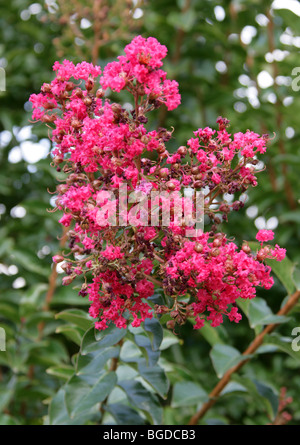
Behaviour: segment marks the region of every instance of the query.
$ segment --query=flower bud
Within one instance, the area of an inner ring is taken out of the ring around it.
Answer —
[[[164,150],[166,150],[164,145],[162,144],[160,144],[157,149],[158,154],[159,153],[162,153],[166,151]]]
[[[81,88],[76,88],[75,93],[75,95],[79,98],[81,98],[83,96],[83,92]]]
[[[159,176],[162,178],[167,178],[169,173],[169,169],[165,168],[163,168],[159,170]]]
[[[169,320],[166,324],[167,329],[174,330],[175,326],[175,321],[173,320]]]
[[[96,93],[96,97],[99,99],[104,97],[105,93],[103,90],[104,89],[99,88],[101,89],[98,89]]]
[[[242,251],[247,254],[250,254],[251,253],[251,249],[249,245],[247,244],[249,243],[244,243],[242,246]]]
[[[83,101],[86,106],[90,106],[92,103],[92,98],[87,96],[87,97],[84,98]]]
[[[53,159],[54,166],[55,164],[56,166],[63,162],[65,160],[60,156],[55,156]]]
[[[220,249],[218,248],[214,248],[211,250],[211,254],[213,257],[217,257],[220,253]]]
[[[68,285],[72,283],[75,277],[76,276],[71,275],[69,276],[63,277],[62,281],[62,285]]]
[[[90,78],[89,77],[86,81],[85,86],[87,88],[85,89],[89,91],[93,89],[94,85],[94,80]]]
[[[197,253],[201,253],[203,250],[203,245],[199,243],[196,243],[194,247],[194,249]]]
[[[222,241],[218,238],[216,238],[215,240],[214,238],[213,245],[215,247],[220,247],[222,245]]]
[[[175,184],[171,181],[168,181],[166,184],[169,190],[174,190],[176,188]]]
[[[45,93],[50,93],[52,91],[51,86],[50,84],[46,83],[44,83],[41,89],[42,92]]]
[[[67,83],[65,87],[66,91],[72,91],[74,89],[75,85],[73,82],[67,82]]]
[[[177,153],[181,155],[181,156],[185,156],[187,153],[187,148],[184,146],[180,146],[177,151]]]
[[[57,264],[62,262],[63,260],[64,262],[64,257],[60,255],[56,255],[52,257],[52,261]]]

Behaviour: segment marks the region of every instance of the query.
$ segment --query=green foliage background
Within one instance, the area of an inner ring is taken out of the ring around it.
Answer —
[[[51,257],[59,250],[58,239],[61,235],[57,213],[47,213],[46,209],[51,208],[49,191],[55,190],[58,174],[50,166],[49,156],[35,163],[27,162],[26,148],[30,140],[37,151],[46,143],[47,131],[46,126],[36,125],[29,132],[30,118],[29,94],[38,92],[42,83],[52,79],[52,65],[56,59],[68,58],[76,62],[80,60],[79,48],[89,62],[91,58],[89,42],[93,40],[92,29],[86,28],[80,42],[55,15],[60,12],[54,1],[49,1],[52,21],[43,1],[14,0],[0,4],[0,65],[6,69],[6,92],[0,92],[0,326],[5,328],[7,339],[6,352],[0,352],[0,424],[137,424],[144,423],[184,425],[207,398],[208,394],[228,367],[239,362],[241,353],[266,324],[274,322],[282,323],[228,386],[217,403],[200,422],[204,424],[268,424],[276,417],[279,389],[285,387],[294,400],[290,407],[294,424],[299,424],[300,354],[291,350],[291,332],[299,323],[299,303],[287,319],[273,319],[285,297],[300,287],[300,274],[296,265],[300,259],[300,212],[299,201],[300,135],[298,122],[300,114],[299,92],[291,88],[292,70],[299,65],[300,16],[287,9],[272,9],[269,1],[156,0],[138,3],[144,15],[132,27],[124,25],[121,12],[106,21],[108,37],[99,47],[98,62],[102,67],[118,55],[136,33],[155,37],[170,49],[164,66],[170,77],[179,81],[183,104],[173,112],[159,111],[149,123],[149,127],[162,126],[176,128],[169,147],[185,144],[195,130],[203,126],[214,126],[219,114],[230,119],[233,132],[251,130],[275,135],[263,160],[266,170],[259,175],[259,186],[249,192],[245,208],[237,214],[232,214],[228,224],[221,229],[238,241],[255,239],[257,216],[270,224],[277,218],[276,242],[287,249],[289,258],[276,272],[275,285],[269,292],[260,292],[256,300],[242,307],[245,316],[239,326],[226,323],[218,329],[207,327],[195,332],[191,324],[182,327],[176,337],[155,321],[140,329],[131,329],[127,332],[111,329],[110,334],[95,333],[87,313],[87,302],[76,294],[79,290],[61,287],[59,278],[49,308],[45,303],[51,271]],[[267,88],[260,88],[256,76],[266,70],[276,81]],[[247,45],[240,36],[247,25],[254,36]],[[59,37],[61,46],[58,54],[52,40]],[[223,6],[224,17],[217,14],[217,6]],[[216,70],[225,66],[217,62],[225,62],[226,72]],[[118,357],[118,368],[113,366]]]

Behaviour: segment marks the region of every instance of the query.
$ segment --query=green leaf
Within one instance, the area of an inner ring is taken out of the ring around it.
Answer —
[[[268,385],[262,382],[257,381],[257,380],[246,377],[242,377],[233,373],[232,380],[239,385],[241,385],[248,390],[248,393],[258,402],[258,406],[264,407],[272,420],[276,416],[278,408],[278,396],[273,389]]]
[[[274,315],[264,299],[257,297],[250,301],[248,310],[248,314],[250,325],[253,328],[257,326],[271,324],[275,323],[277,324],[287,322],[290,318],[283,316]]]
[[[238,392],[239,393],[247,392],[247,388],[243,385],[239,383],[232,381],[230,381],[226,386],[221,393],[222,397],[224,395]]]
[[[109,394],[117,383],[117,377],[115,372],[111,371],[106,373],[102,373],[95,383],[92,387],[83,376],[73,376],[65,387],[66,397],[66,407],[71,418],[74,418],[75,415],[91,409],[96,405],[106,399]]]
[[[40,283],[30,287],[30,288],[21,299],[20,302],[20,313],[24,316],[30,312],[30,310],[32,311],[36,311],[39,304],[42,304],[44,295],[48,289],[49,285],[44,283]]]
[[[65,390],[63,386],[52,399],[49,408],[49,421],[50,425],[84,425],[87,421],[93,417],[93,412],[89,411],[76,416],[72,420],[70,417],[67,410],[65,398]]]
[[[292,357],[296,360],[298,361],[300,360],[300,356],[299,352],[295,351],[293,351],[291,341],[292,343],[292,338],[287,337],[283,337],[275,333],[272,334],[268,335],[267,334],[264,338],[263,346],[265,345],[269,345],[276,346],[278,350],[284,352]],[[261,353],[260,348],[256,352]]]
[[[280,215],[279,219],[280,223],[293,222],[300,224],[300,212],[299,210],[297,211],[285,212],[284,214]],[[300,162],[300,160],[299,156],[297,156],[298,162]]]
[[[195,22],[196,18],[196,13],[193,9],[189,9],[185,12],[177,12],[173,11],[168,14],[167,19],[168,24],[175,27],[187,32],[188,31],[192,28]]]
[[[125,380],[118,383],[119,386],[124,390],[128,397],[129,401],[131,405],[138,409],[142,410],[150,421],[157,425],[161,425],[162,421],[162,409],[160,405],[156,396],[147,390],[145,388],[140,382],[133,380]]]
[[[14,394],[14,392],[13,388],[8,387],[6,388],[4,387],[0,387],[0,412],[4,410],[10,402]]]
[[[296,286],[297,290],[300,290],[300,269],[299,267],[295,267],[294,272],[293,279],[294,277],[294,282]]]
[[[138,369],[139,373],[152,387],[161,397],[166,398],[169,388],[169,383],[165,373],[163,369],[159,365],[151,366],[147,366],[146,362],[144,363],[140,362],[138,365]]]
[[[76,292],[71,288],[67,286],[61,286],[56,289],[56,290],[51,301],[51,307],[54,306],[62,305],[65,307],[66,305],[75,306],[87,306],[88,308],[89,303],[87,299],[78,296],[77,292]]]
[[[266,384],[253,379],[254,384],[255,383],[257,391],[260,395],[266,399],[267,399],[271,406],[272,410],[272,415],[273,413],[272,419],[274,419],[278,411],[279,401],[278,394],[276,394],[272,387]]]
[[[20,425],[20,422],[18,420],[11,416],[4,414],[0,414],[0,424],[1,426],[8,425]]]
[[[93,324],[94,320],[88,315],[88,313],[79,309],[68,309],[56,314],[55,318],[58,319],[62,319],[74,324],[75,325],[85,330],[89,329]]]
[[[218,343],[219,344],[223,344],[224,342],[222,339],[220,335],[222,328],[220,327],[215,328],[211,326],[208,322],[205,322],[204,326],[199,330],[200,333],[211,346],[213,346]]]
[[[76,368],[78,375],[88,375],[92,378],[96,378],[99,373],[104,367],[107,363],[109,359],[118,357],[120,348],[118,347],[111,347],[107,348],[98,350],[100,351],[94,352],[84,356],[80,355],[78,357]]]
[[[0,303],[0,311],[1,317],[4,317],[14,322],[18,322],[19,320],[18,307],[16,307],[13,305],[6,303]]]
[[[152,366],[156,364],[160,356],[160,351],[158,350],[153,350],[152,345],[149,339],[149,338],[144,335],[135,335],[134,337],[136,345],[139,347],[145,350],[148,363],[149,366]]]
[[[47,374],[52,375],[56,377],[60,378],[64,380],[69,380],[72,376],[74,373],[74,369],[72,366],[68,366],[64,365],[66,366],[55,366],[51,367],[46,370]]]
[[[58,425],[69,424],[68,422],[69,418],[65,404],[65,393],[64,389],[60,389],[57,393],[52,399],[49,408],[49,421],[51,425]]]
[[[109,394],[117,383],[117,378],[115,372],[111,371],[107,373],[102,373],[95,383],[92,387],[83,376],[73,376],[65,387],[66,397],[66,407],[71,418],[74,418],[75,415],[91,409],[96,405],[106,399]]]
[[[152,347],[154,351],[158,350],[162,342],[163,338],[163,329],[160,323],[156,318],[151,318],[153,319],[146,319],[144,323],[144,328],[148,335],[150,339]]]
[[[266,262],[272,269],[272,270],[281,282],[287,291],[289,295],[293,294],[295,292],[296,288],[295,284],[293,280],[293,274],[295,266],[295,264],[287,257],[285,257],[284,260],[280,261],[280,262],[273,259],[267,259]]]
[[[242,361],[250,357],[251,356],[245,356],[240,354],[238,350],[230,346],[221,344],[215,344],[211,351],[210,350],[210,355],[213,365],[218,377],[221,378],[228,370]]]
[[[49,273],[50,269],[42,267],[41,263],[38,259],[38,257],[32,254],[28,251],[24,249],[14,249],[12,252],[11,257],[16,264],[21,265],[24,269],[37,274],[45,277],[48,278]]]
[[[198,405],[200,402],[204,402],[208,400],[208,396],[204,389],[197,383],[188,381],[182,381],[180,382],[176,382],[173,388],[173,392],[171,406],[175,408],[194,405]]]
[[[161,351],[167,349],[173,345],[176,344],[180,343],[180,339],[175,335],[167,329],[163,329],[163,340],[160,346],[160,349]]]
[[[68,338],[80,347],[84,333],[84,330],[72,325],[63,325],[56,328],[56,333],[61,334],[62,334],[67,338]]]
[[[142,359],[143,355],[141,351],[135,343],[130,340],[126,340],[122,346],[121,348],[120,355],[120,360],[121,360],[126,363],[134,362],[135,363]]]
[[[119,328],[112,323],[108,326],[108,328],[102,331],[100,331],[96,330],[96,332],[95,337],[97,342],[100,347],[106,347],[115,345],[120,342],[127,332],[127,329],[121,328]]]
[[[145,420],[133,409],[129,406],[119,403],[114,403],[116,404],[111,404],[106,406],[105,409],[107,411],[114,417],[117,423],[117,425],[143,425],[145,424]]]

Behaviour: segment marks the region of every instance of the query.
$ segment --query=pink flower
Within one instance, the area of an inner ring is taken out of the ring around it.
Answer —
[[[278,261],[281,261],[285,258],[286,254],[286,249],[278,247],[280,246],[276,244],[275,247],[275,249],[271,250],[271,254],[273,258],[274,258]]]
[[[106,247],[105,251],[102,251],[101,254],[106,258],[112,261],[116,259],[123,258],[124,254],[123,252],[122,254],[120,247],[111,245],[110,245]]]
[[[219,184],[221,182],[221,178],[219,174],[215,173],[212,175],[212,180],[215,184]]]
[[[274,232],[271,230],[259,230],[256,236],[256,238],[257,240],[262,242],[272,240],[274,237]]]

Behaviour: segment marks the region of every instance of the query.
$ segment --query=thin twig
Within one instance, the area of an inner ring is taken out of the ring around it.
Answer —
[[[56,282],[58,274],[57,271],[57,264],[53,262],[53,265],[51,273],[49,277],[49,285],[48,290],[46,294],[45,301],[42,310],[44,311],[48,311],[56,288]],[[62,237],[59,244],[60,250],[63,248],[66,242],[68,229],[67,227],[63,227],[63,232]],[[41,339],[43,331],[45,324],[44,322],[40,322],[38,326],[39,335],[39,339]]]

